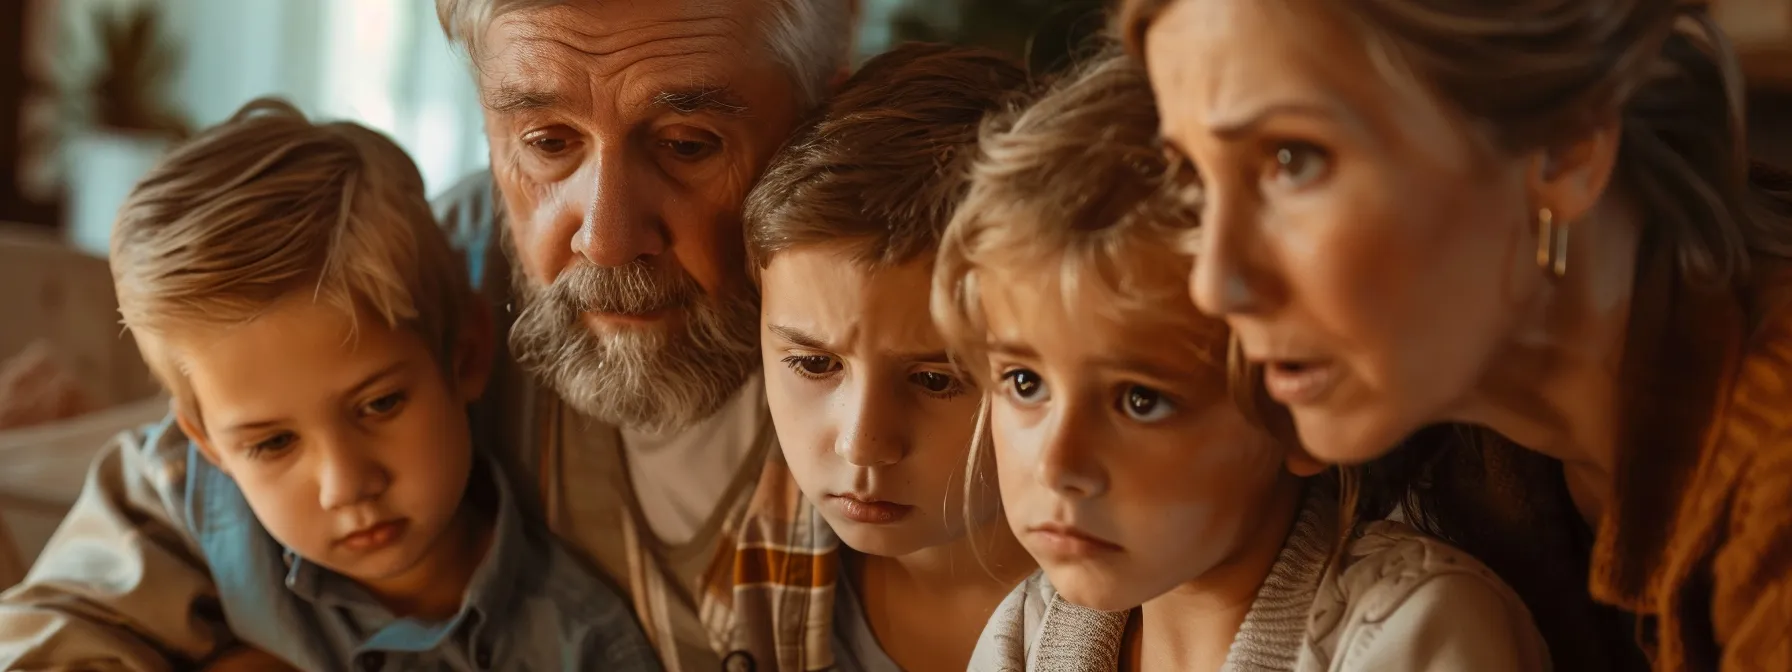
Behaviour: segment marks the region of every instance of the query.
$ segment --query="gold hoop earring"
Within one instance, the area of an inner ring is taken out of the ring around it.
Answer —
[[[1568,254],[1568,225],[1556,225],[1551,209],[1543,208],[1538,211],[1538,235],[1537,262],[1539,266],[1549,272],[1556,278],[1563,278],[1567,272]]]

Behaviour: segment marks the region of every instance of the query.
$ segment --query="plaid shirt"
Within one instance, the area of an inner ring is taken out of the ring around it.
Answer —
[[[518,473],[538,474],[543,513],[556,533],[606,571],[633,600],[637,616],[669,670],[699,669],[691,652],[700,646],[720,659],[725,670],[748,669],[796,672],[832,667],[832,619],[839,541],[799,490],[778,449],[767,410],[759,405],[761,436],[744,469],[758,469],[757,477],[744,471],[720,505],[727,513],[707,547],[709,558],[695,576],[681,576],[635,507],[620,440],[615,431],[583,431],[576,437],[562,430],[570,410],[503,356],[492,397],[501,402],[481,408],[484,431],[502,432],[506,445],[534,446],[537,450],[519,456]],[[496,212],[489,173],[470,177],[438,199],[438,216],[456,246],[466,253],[474,281],[495,306],[509,307],[511,273],[497,241]],[[680,613],[693,613],[701,633],[680,625]],[[507,331],[508,319],[497,321]]]

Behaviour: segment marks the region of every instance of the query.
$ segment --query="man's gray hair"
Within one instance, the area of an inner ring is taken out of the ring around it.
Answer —
[[[824,97],[831,78],[846,67],[850,59],[854,32],[854,0],[765,0],[774,4],[763,26],[768,45],[776,59],[788,69],[804,106],[813,106]],[[480,57],[480,37],[493,20],[509,12],[560,4],[567,0],[436,0],[438,18],[450,42],[464,49],[476,63]]]

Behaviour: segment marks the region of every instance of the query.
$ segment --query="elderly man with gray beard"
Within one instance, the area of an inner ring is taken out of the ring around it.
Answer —
[[[830,667],[835,539],[787,478],[759,478],[779,456],[758,377],[758,299],[746,270],[739,215],[744,196],[797,122],[847,70],[855,0],[436,0],[443,29],[468,54],[484,110],[492,169],[451,189],[437,205],[440,217],[508,332],[509,357],[501,357],[493,388],[472,411],[480,445],[508,447],[503,458],[540,502],[547,525],[625,592],[667,670],[815,670]],[[56,585],[26,585],[3,605],[13,624],[0,624],[0,638],[25,630],[32,655],[74,661],[125,656],[144,658],[138,670],[207,657],[232,645],[205,567],[185,548],[160,494],[178,477],[120,469],[97,475],[38,564],[91,566],[117,584],[55,601]],[[187,441],[172,424],[147,430],[159,444]],[[124,528],[132,534],[82,534]]]

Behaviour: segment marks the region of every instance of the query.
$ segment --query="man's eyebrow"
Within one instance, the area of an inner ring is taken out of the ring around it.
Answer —
[[[526,89],[507,85],[499,85],[486,92],[481,98],[482,105],[491,112],[504,113],[553,107],[560,103],[560,96],[552,92]]]
[[[683,115],[692,115],[706,112],[729,117],[747,116],[749,110],[743,99],[733,90],[724,86],[700,86],[665,90],[656,95],[651,101],[654,106],[665,107]]]

